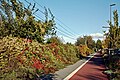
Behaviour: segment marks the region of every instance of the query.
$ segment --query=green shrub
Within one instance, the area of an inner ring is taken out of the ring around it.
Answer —
[[[39,75],[51,73],[54,73],[55,71],[65,67],[66,65],[75,63],[79,59],[76,56],[77,53],[76,46],[72,45],[64,44],[61,43],[61,44],[52,43],[43,45],[33,40],[20,38],[16,37],[12,37],[8,36],[1,39],[0,40],[0,68],[1,70],[0,75],[0,79],[8,79],[6,80],[12,79],[17,80],[21,79],[23,80],[27,78],[32,79],[33,79],[35,75]],[[11,78],[8,77],[12,76]],[[5,77],[6,75],[7,77]]]

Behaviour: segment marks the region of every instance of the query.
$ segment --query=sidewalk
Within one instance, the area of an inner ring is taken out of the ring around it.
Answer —
[[[82,64],[86,62],[86,59],[82,59],[84,60],[80,60],[74,64],[66,67],[66,68],[60,70],[55,72],[54,75],[55,75],[53,80],[64,80],[64,78],[65,78],[77,68],[82,65]]]
[[[101,53],[96,53],[98,54],[94,55],[94,57],[88,61],[85,65],[72,76],[69,80],[108,80],[107,75],[103,74],[103,72],[105,69],[104,63],[102,58],[100,54]]]

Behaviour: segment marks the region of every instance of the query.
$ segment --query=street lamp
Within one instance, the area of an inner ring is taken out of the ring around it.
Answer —
[[[112,4],[110,5],[110,25],[112,23],[112,19],[111,19],[111,7],[115,6],[116,4]],[[102,28],[109,28],[110,29],[111,27],[108,26],[104,26]],[[111,46],[110,47],[111,48]],[[111,41],[110,41],[111,42]],[[111,44],[111,43],[110,44]]]
[[[2,18],[0,14],[0,26],[2,26]]]
[[[110,7],[110,25],[112,23],[111,14],[111,7],[117,5],[115,4],[111,4]],[[111,56],[110,52],[111,44],[112,44],[110,39],[109,45],[108,49],[109,47],[109,60],[110,58],[110,54]],[[109,28],[110,29],[112,27],[104,26],[101,28]],[[111,33],[110,34],[111,36]]]
[[[111,22],[111,7],[117,5],[115,4],[111,4],[110,7],[110,24]]]
[[[111,14],[112,10],[111,12],[111,7],[117,5],[115,4],[111,4],[110,7],[110,24],[112,24]],[[110,39],[110,49],[112,46],[111,40]],[[110,26],[109,28],[111,28]],[[110,35],[111,36],[111,32]],[[110,37],[110,38],[111,38],[112,37]]]

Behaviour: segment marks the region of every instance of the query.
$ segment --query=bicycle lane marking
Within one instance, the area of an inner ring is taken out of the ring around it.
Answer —
[[[62,80],[68,80],[76,73],[84,66],[85,66],[85,64],[91,60],[94,56],[95,55],[98,53],[95,53],[95,54],[89,58],[89,59],[76,69],[65,78]]]

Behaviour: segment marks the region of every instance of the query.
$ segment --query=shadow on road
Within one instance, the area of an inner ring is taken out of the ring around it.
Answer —
[[[108,80],[108,76],[104,74],[103,73],[103,72],[105,69],[104,61],[101,54],[100,53],[96,53],[93,58],[91,58],[83,68],[76,73],[75,77],[73,77],[69,80]],[[88,60],[91,57],[92,56],[88,56],[88,57],[83,58]]]
[[[81,75],[77,75],[83,78],[88,79],[88,80],[104,80],[102,79],[104,77],[105,78],[105,76],[102,76],[102,75],[96,74],[96,75],[86,75],[84,76],[82,75],[82,76]],[[102,77],[102,78],[101,77]]]

